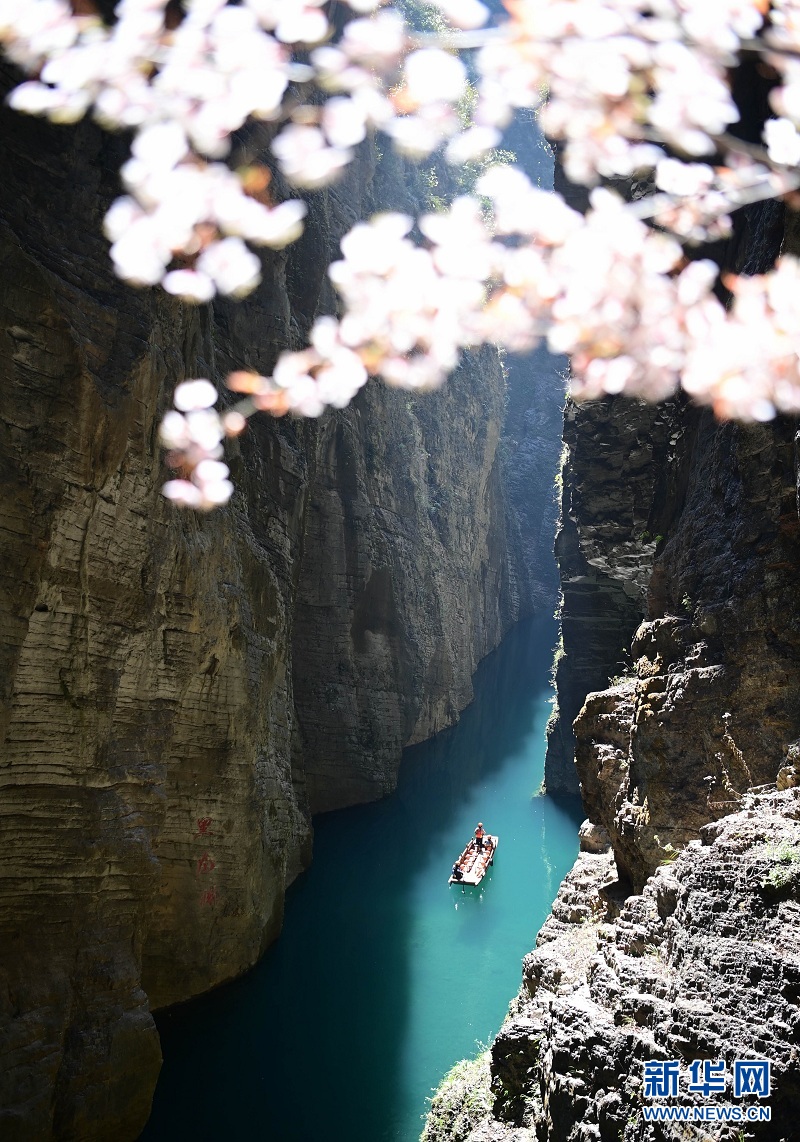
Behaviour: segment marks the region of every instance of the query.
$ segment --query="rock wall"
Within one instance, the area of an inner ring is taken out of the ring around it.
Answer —
[[[434,1099],[426,1141],[500,1142],[709,1138],[708,1128],[643,1122],[643,1062],[674,1057],[686,1068],[696,1059],[768,1058],[775,1076],[771,1123],[748,1123],[746,1131],[715,1126],[714,1139],[796,1139],[800,1094],[800,1060],[795,1049],[800,1021],[800,919],[798,821],[800,710],[800,611],[796,586],[800,564],[800,436],[790,420],[752,426],[715,423],[712,414],[677,401],[657,409],[614,398],[565,411],[562,513],[557,548],[562,586],[562,648],[556,674],[560,716],[550,728],[546,775],[548,791],[568,791],[578,778],[588,819],[581,831],[585,847],[524,967],[523,991],[485,1060]],[[745,211],[723,260],[751,274],[768,268],[780,248],[797,252],[797,223],[784,227],[780,206]]]
[[[349,409],[315,423],[261,421],[230,451],[236,493],[229,508],[204,516],[179,513],[162,500],[157,425],[176,381],[195,374],[219,377],[234,363],[268,371],[281,347],[298,345],[315,313],[332,305],[322,269],[340,234],[373,203],[413,197],[414,189],[395,171],[377,171],[370,148],[341,184],[314,200],[308,230],[297,250],[264,258],[264,283],[250,301],[191,309],[153,290],[129,291],[111,275],[100,220],[115,194],[123,144],[85,124],[62,130],[3,110],[1,129],[0,466],[3,559],[0,565],[0,852],[0,1136],[5,1140],[135,1138],[147,1115],[161,1057],[150,1009],[188,998],[249,968],[280,929],[285,887],[310,859],[310,812],[383,795],[393,787],[402,746],[448,725],[471,698],[470,673],[527,602],[520,560],[507,534],[498,446],[504,407],[502,370],[489,351],[469,357],[448,389],[426,401],[371,385]]]
[[[632,676],[605,692],[589,694],[575,723],[576,763],[588,816],[610,832],[620,876],[638,890],[669,853],[697,836],[703,824],[731,812],[746,789],[774,781],[790,743],[800,735],[800,616],[795,585],[800,561],[800,533],[796,497],[797,466],[793,425],[781,422],[773,426],[718,426],[705,414],[700,417],[688,466],[689,479],[684,508],[655,563],[648,594],[648,616],[631,643]]]
[[[415,397],[372,386],[352,409],[322,426],[315,453],[293,630],[294,690],[303,741],[306,784],[312,813],[382,796],[394,787],[399,750],[448,726],[472,698],[471,673],[480,658],[499,641],[517,607],[516,583],[509,576],[501,471],[496,459],[502,415],[503,380],[496,354],[486,351],[469,358],[444,392]]]
[[[557,706],[549,727],[544,780],[550,794],[578,793],[574,762],[575,742],[572,726],[587,694],[630,669],[629,641],[647,611],[647,591],[656,550],[660,548],[685,495],[686,473],[685,457],[692,437],[693,415],[674,401],[655,406],[616,397],[579,406],[568,401],[564,416],[561,468],[561,511],[555,547],[561,583],[561,641],[555,664]]]

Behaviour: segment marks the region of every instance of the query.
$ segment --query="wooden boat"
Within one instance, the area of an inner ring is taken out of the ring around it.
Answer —
[[[477,848],[474,839],[470,841],[455,864],[462,872],[460,879],[451,873],[448,884],[475,885],[480,883],[489,867],[493,862],[499,839],[496,835],[485,834],[482,848]]]

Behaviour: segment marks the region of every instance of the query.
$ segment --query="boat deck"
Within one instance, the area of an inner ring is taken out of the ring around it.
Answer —
[[[496,835],[485,834],[483,848],[476,849],[474,841],[469,842],[456,863],[462,868],[462,876],[459,880],[451,874],[447,883],[474,886],[479,884],[485,875],[488,868],[493,862],[499,839]]]

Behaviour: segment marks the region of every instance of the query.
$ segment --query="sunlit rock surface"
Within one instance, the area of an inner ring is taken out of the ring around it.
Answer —
[[[562,1142],[613,1138],[628,1142],[737,1140],[739,1127],[645,1123],[641,1108],[654,1102],[643,1097],[644,1063],[654,1060],[722,1059],[727,1067],[727,1092],[704,1097],[681,1089],[676,1104],[732,1103],[731,1080],[736,1059],[759,1058],[771,1061],[771,1122],[747,1122],[745,1137],[772,1142],[795,1139],[800,1082],[797,1042],[800,1031],[800,799],[796,790],[746,797],[739,811],[709,827],[673,863],[660,867],[638,895],[628,897],[621,910],[614,904],[612,856],[582,854],[564,882],[534,951],[523,962],[523,986],[492,1048],[490,1065],[473,1074],[473,1084],[436,1093],[425,1141]],[[469,1123],[466,1131],[435,1130],[437,1104],[448,1106],[447,1123]],[[494,1096],[492,1112],[483,1111],[489,1092]],[[469,1117],[464,1111],[465,1103],[479,1109]]]

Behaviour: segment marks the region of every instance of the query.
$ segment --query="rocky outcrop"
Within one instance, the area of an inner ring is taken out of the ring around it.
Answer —
[[[647,591],[655,555],[684,499],[686,479],[685,458],[693,437],[693,415],[671,401],[657,407],[617,397],[577,406],[570,401],[565,409],[561,466],[561,512],[555,546],[561,585],[561,642],[555,665],[558,707],[548,729],[545,780],[548,793],[578,793],[574,763],[575,743],[572,726],[587,693],[604,687],[611,678],[625,673],[630,667],[629,640],[647,613]]]
[[[797,1138],[796,1110],[800,1096],[800,1058],[796,1049],[800,1027],[800,797],[795,790],[746,797],[739,811],[706,828],[672,863],[660,867],[638,895],[628,897],[620,911],[608,886],[615,876],[612,855],[582,853],[563,885],[534,950],[524,961],[522,989],[491,1050],[491,1059],[465,1088],[437,1093],[428,1122],[426,1142],[457,1138],[462,1142],[573,1142],[614,1138],[626,1142],[750,1138],[779,1142]],[[668,1103],[688,1107],[703,1105],[770,1106],[772,1121],[709,1127],[708,1123],[647,1123],[643,1108]],[[736,1059],[767,1059],[772,1064],[770,1097],[734,1098],[731,1083]],[[669,1098],[650,1098],[644,1085],[645,1063],[676,1059],[680,1065],[678,1094]],[[694,1060],[723,1060],[727,1079],[725,1090],[706,1094],[687,1090]],[[448,1121],[466,1121],[456,1113],[468,1098],[478,1111],[459,1134],[435,1129],[437,1101],[455,1093],[457,1105],[449,1105]],[[494,1095],[492,1114],[485,1113],[487,1089]]]
[[[575,723],[576,763],[588,816],[611,834],[620,875],[638,889],[667,854],[697,836],[704,823],[730,812],[746,789],[774,781],[789,745],[800,735],[800,624],[794,583],[800,563],[800,530],[795,499],[796,469],[793,426],[720,426],[704,415],[695,430],[683,510],[660,547],[650,582],[647,605],[651,616],[637,631],[630,647],[634,676],[601,693],[590,693]]]
[[[280,930],[284,889],[310,857],[310,812],[382,795],[393,787],[402,746],[448,725],[471,698],[470,673],[508,626],[525,599],[506,533],[498,442],[503,416],[503,381],[497,358],[488,352],[470,356],[450,386],[427,402],[372,386],[350,408],[313,424],[260,421],[230,452],[237,492],[229,508],[208,516],[182,515],[163,501],[156,430],[174,382],[189,375],[221,376],[234,363],[269,371],[281,347],[298,345],[317,310],[332,305],[322,269],[341,232],[391,184],[395,199],[414,193],[398,174],[377,174],[370,150],[337,188],[313,200],[308,231],[295,251],[264,258],[264,284],[248,302],[188,309],[153,290],[131,291],[112,278],[100,226],[125,148],[87,124],[64,130],[3,113],[0,254],[4,282],[0,328],[0,524],[3,534],[0,664],[0,931],[0,1135],[5,1139],[136,1137],[147,1115],[161,1056],[149,1009],[185,999],[247,969]]]

